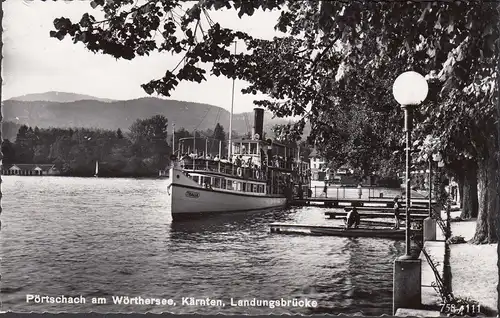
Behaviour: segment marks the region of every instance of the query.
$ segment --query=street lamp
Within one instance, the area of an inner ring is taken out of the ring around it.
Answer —
[[[407,71],[398,76],[393,85],[393,95],[396,100],[401,106],[404,111],[405,117],[406,149],[406,219],[406,258],[411,258],[410,239],[410,209],[411,189],[410,185],[411,147],[411,136],[413,116],[413,108],[417,106],[423,102],[427,96],[428,92],[428,84],[424,77],[419,73],[412,71]]]

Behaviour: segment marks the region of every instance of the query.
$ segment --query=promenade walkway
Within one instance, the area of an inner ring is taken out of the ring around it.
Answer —
[[[486,316],[498,316],[497,308],[498,296],[497,286],[498,282],[498,272],[497,263],[498,259],[497,244],[477,245],[466,243],[450,244],[450,262],[452,291],[455,297],[469,298],[478,302],[481,306],[481,315]],[[439,295],[430,284],[436,279],[431,269],[425,258],[421,256],[422,262],[422,305],[438,308],[441,301]],[[425,247],[428,253],[437,265],[438,272],[443,276],[443,267],[445,250],[443,233],[438,226],[436,233],[436,241],[426,242]],[[450,223],[452,236],[462,236],[467,242],[473,238],[476,226],[476,219]],[[397,311],[396,316],[429,317],[446,316],[438,311],[432,310],[402,308]],[[451,219],[460,216],[461,211],[451,212]],[[443,210],[441,218],[446,219],[446,214]]]
[[[497,244],[474,245],[467,243],[450,245],[450,263],[452,275],[452,289],[455,297],[470,298],[479,302],[483,309],[482,312],[494,316],[498,314],[497,307],[498,295],[497,286],[499,278],[497,264],[498,259]],[[466,241],[471,240],[475,234],[476,220],[471,220],[451,223],[452,236],[463,236]]]

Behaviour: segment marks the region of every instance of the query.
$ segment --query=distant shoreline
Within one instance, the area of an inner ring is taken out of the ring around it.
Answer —
[[[43,176],[35,175],[28,175],[30,176],[22,175],[2,175],[2,178],[7,177],[34,177],[38,178],[42,177],[54,177],[75,178],[85,178],[106,179],[114,179],[112,178],[124,179],[166,179],[166,177],[152,176],[101,176],[97,177],[91,176],[66,175],[41,175]]]

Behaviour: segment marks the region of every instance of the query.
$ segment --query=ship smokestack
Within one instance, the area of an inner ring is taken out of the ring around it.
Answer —
[[[254,108],[254,128],[253,126],[254,139],[256,134],[260,137],[258,137],[259,140],[263,140],[263,125],[264,113],[264,109],[260,108]]]

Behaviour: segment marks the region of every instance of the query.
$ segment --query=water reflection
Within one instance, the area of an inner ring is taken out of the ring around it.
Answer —
[[[259,211],[217,214],[210,216],[187,221],[175,221],[170,224],[170,233],[172,239],[182,238],[185,234],[194,234],[198,235],[237,231],[261,228],[269,223],[276,222],[279,220],[286,220],[287,211],[283,209],[278,209],[275,208]]]

